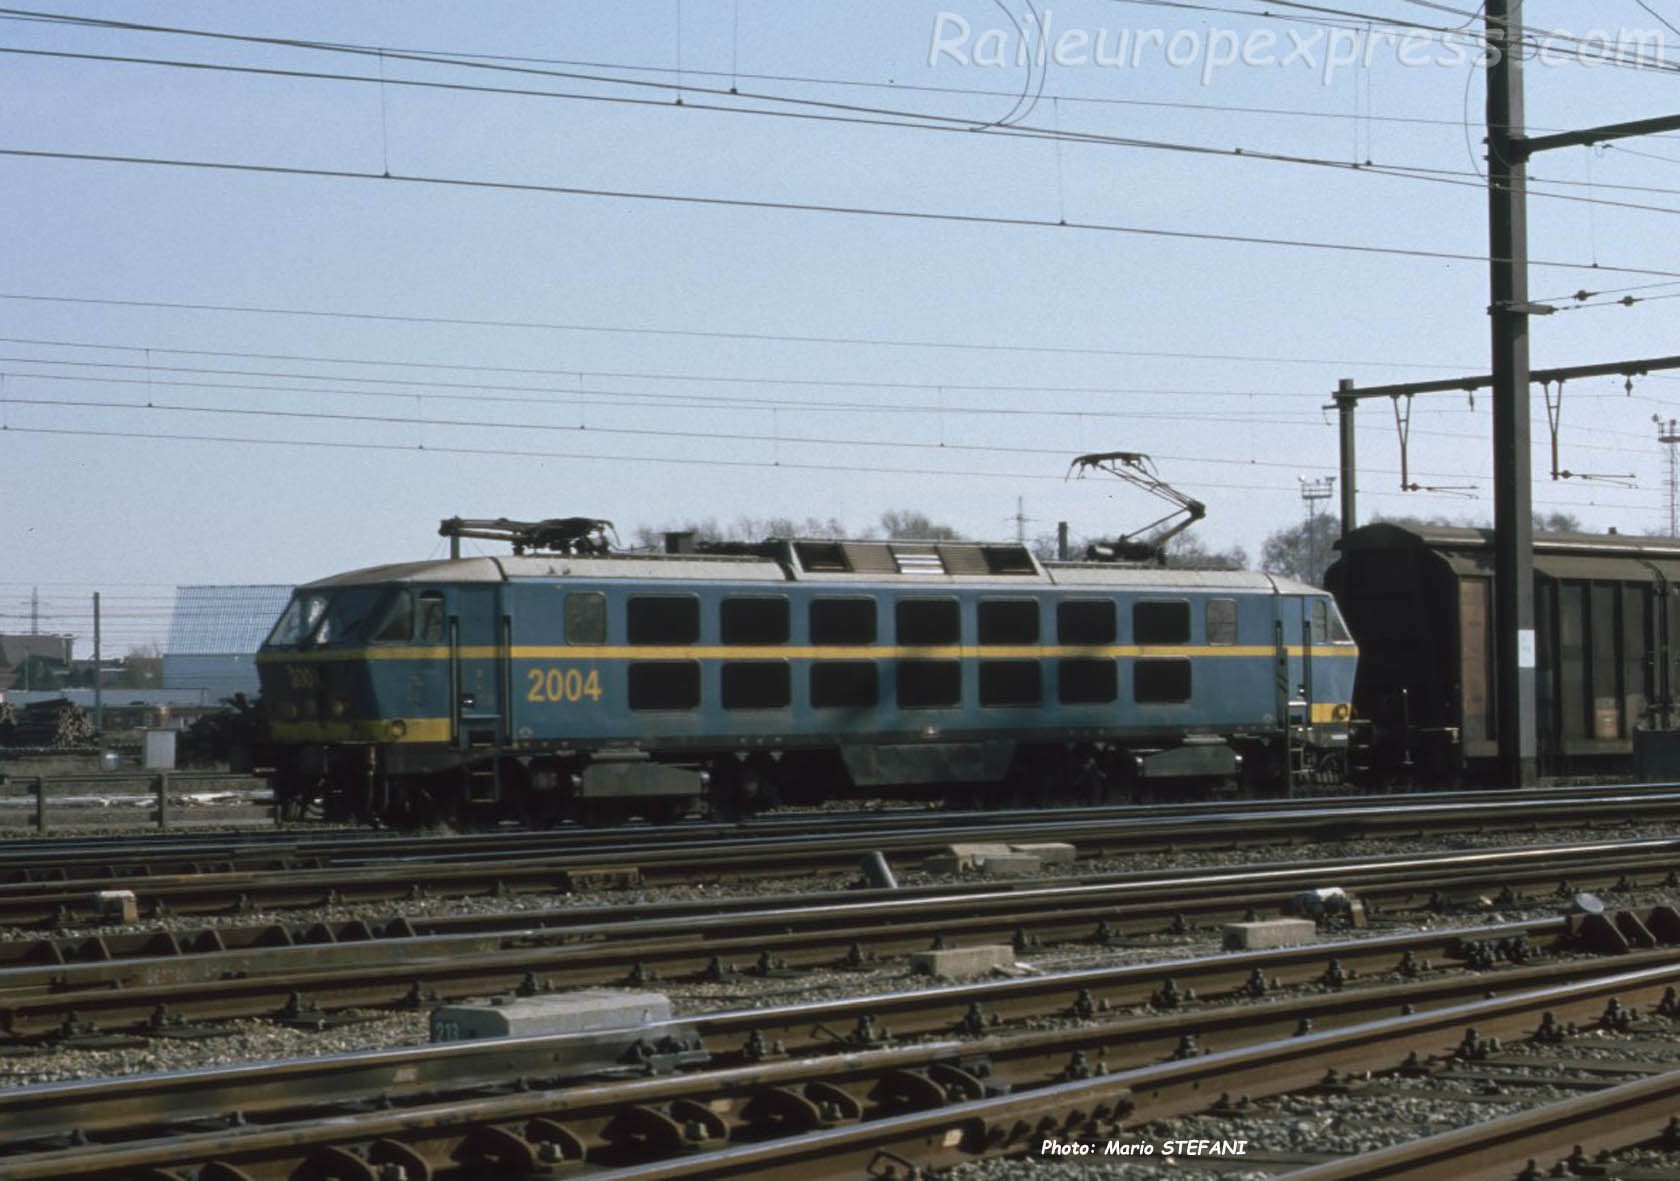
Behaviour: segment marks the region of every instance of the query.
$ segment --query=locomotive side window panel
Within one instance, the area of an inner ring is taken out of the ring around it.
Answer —
[[[628,696],[630,709],[638,711],[661,711],[690,710],[698,707],[700,700],[700,666],[698,661],[640,661],[631,663],[628,668]]]
[[[810,693],[812,706],[816,708],[845,708],[874,707],[879,701],[877,665],[870,661],[823,661],[812,664],[810,671]]]
[[[790,633],[789,600],[784,596],[727,597],[721,602],[720,619],[721,642],[725,645],[781,645],[788,641]]]
[[[960,609],[958,601],[952,598],[906,598],[896,602],[897,642],[902,645],[917,646],[955,645],[960,642]]]
[[[1068,645],[1105,645],[1114,643],[1117,637],[1115,603],[1106,599],[1076,599],[1060,601],[1057,606],[1057,628],[1058,642]]]
[[[421,643],[442,643],[446,633],[446,614],[443,594],[439,592],[425,592],[419,597],[416,638]]]
[[[393,598],[382,621],[372,639],[372,643],[406,643],[412,638],[414,619],[414,599],[408,590],[399,590]]]
[[[1134,643],[1141,645],[1182,645],[1190,642],[1190,604],[1186,601],[1159,601],[1143,600],[1134,603],[1132,615]]]
[[[1106,704],[1114,701],[1117,696],[1117,665],[1113,659],[1065,659],[1058,662],[1058,700],[1064,704]]]
[[[809,607],[810,642],[815,645],[867,645],[875,643],[877,638],[877,618],[875,601],[867,598],[848,598],[818,597],[811,600]]]
[[[577,592],[568,594],[565,599],[565,631],[567,642],[576,645],[601,645],[606,642],[607,628],[607,612],[605,595],[600,592]]]
[[[1322,599],[1313,599],[1311,610],[1311,642],[1316,645],[1328,644],[1330,634],[1329,629],[1329,613],[1327,603]]]
[[[979,684],[980,704],[985,707],[1035,706],[1041,704],[1042,696],[1040,663],[1032,660],[986,660],[979,663]]]
[[[899,660],[897,668],[898,705],[903,708],[934,708],[954,706],[961,702],[961,663],[953,660]]]
[[[1207,643],[1211,645],[1235,645],[1238,641],[1237,614],[1237,600],[1226,598],[1209,599],[1206,605],[1206,629]]]
[[[1353,640],[1339,611],[1334,601],[1328,604],[1329,610],[1330,642],[1340,644],[1351,644]]]
[[[697,642],[700,634],[699,598],[689,595],[670,596],[631,596],[627,601],[627,642],[632,645],[690,645]]]
[[[1007,645],[1033,645],[1039,642],[1039,612],[1036,600],[981,600],[978,606],[978,643],[984,646]]]
[[[721,670],[721,698],[724,709],[769,709],[787,707],[791,699],[789,664],[784,661],[733,661],[724,663]]]
[[[1134,665],[1134,700],[1139,703],[1184,703],[1191,699],[1191,662],[1187,659],[1140,659]]]

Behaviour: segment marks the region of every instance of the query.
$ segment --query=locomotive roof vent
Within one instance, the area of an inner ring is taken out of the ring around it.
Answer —
[[[972,575],[1038,575],[1039,568],[1028,548],[1022,544],[933,541],[919,542],[826,540],[797,540],[791,543],[801,568],[808,573],[840,573],[917,576]]]
[[[898,573],[917,575],[942,575],[948,572],[937,547],[933,545],[908,545],[894,544],[889,547]]]

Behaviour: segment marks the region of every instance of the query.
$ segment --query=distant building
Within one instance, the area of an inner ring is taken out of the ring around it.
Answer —
[[[62,635],[24,634],[20,635],[0,635],[0,689],[51,689],[62,684],[70,668],[73,636]]]
[[[171,625],[163,656],[163,688],[174,690],[202,690],[214,702],[241,693],[254,698],[259,689],[254,656],[290,598],[293,587],[281,585],[177,587]]]

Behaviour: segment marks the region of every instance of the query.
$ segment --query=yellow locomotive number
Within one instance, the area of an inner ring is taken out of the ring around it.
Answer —
[[[319,675],[318,670],[309,666],[295,665],[288,665],[287,670],[290,687],[295,690],[311,690],[319,687]]]
[[[528,689],[526,701],[536,703],[578,703],[582,701],[598,702],[603,697],[598,670],[591,668],[587,672],[576,667],[549,667],[528,670]]]

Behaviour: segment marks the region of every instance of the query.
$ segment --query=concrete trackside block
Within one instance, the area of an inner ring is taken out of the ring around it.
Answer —
[[[1227,924],[1224,929],[1224,948],[1234,950],[1251,950],[1308,944],[1317,938],[1317,925],[1310,920],[1291,918]]]
[[[123,923],[135,923],[138,919],[138,904],[135,894],[129,890],[110,890],[96,892],[94,896],[96,910],[102,919]]]
[[[592,989],[560,994],[491,1001],[485,1004],[447,1005],[434,1010],[431,1016],[431,1041],[436,1042],[515,1036],[538,1036],[634,1028],[671,1021],[671,1006],[667,997],[658,993]]]
[[[976,859],[976,867],[983,876],[992,877],[1029,877],[1041,872],[1043,863],[1038,857],[1030,854],[1015,852],[1008,852],[999,854],[987,854]]]
[[[1009,945],[982,945],[973,947],[949,948],[913,953],[910,958],[912,970],[950,979],[965,979],[986,975],[994,969],[1014,964],[1015,950]]]
[[[1073,844],[1062,842],[1040,842],[1042,843],[1016,844],[1010,847],[1013,852],[1037,857],[1043,865],[1052,866],[1071,865],[1075,863],[1077,858],[1077,850]]]
[[[973,869],[978,867],[979,860],[985,857],[1007,855],[1013,851],[1010,845],[1003,843],[968,843],[949,845],[946,852],[957,860],[959,869]]]

